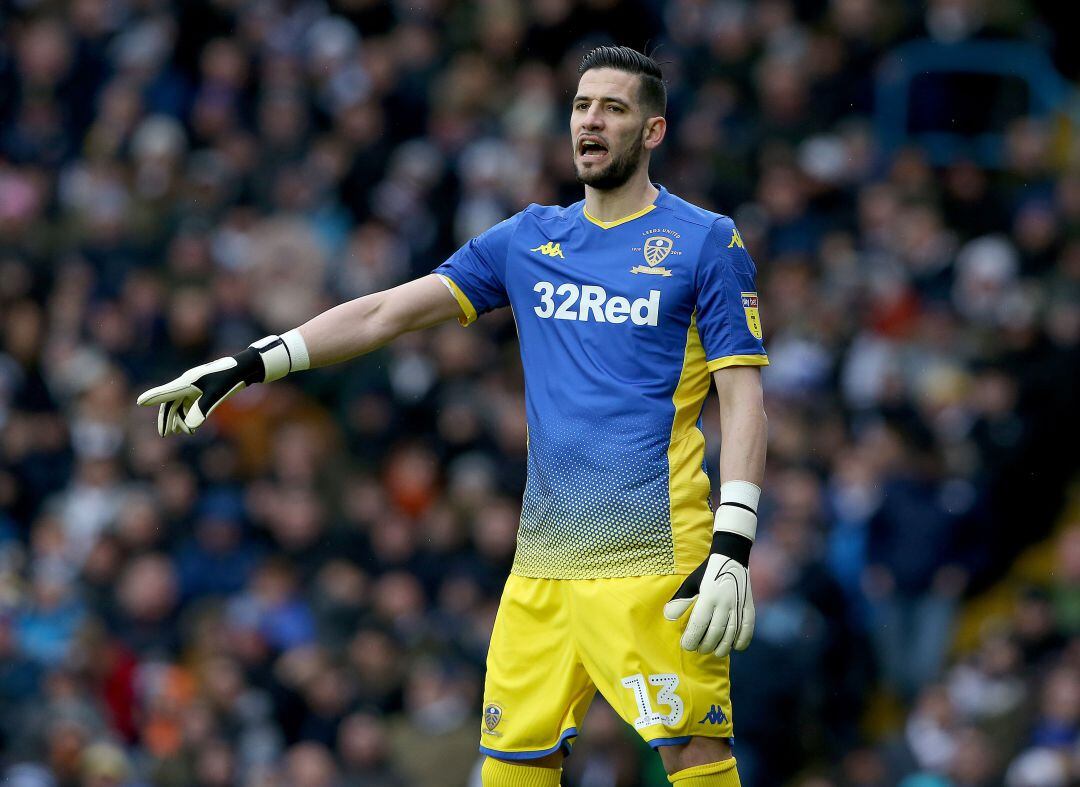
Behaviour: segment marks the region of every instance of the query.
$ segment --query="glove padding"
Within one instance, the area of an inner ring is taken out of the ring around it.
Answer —
[[[677,621],[688,609],[692,609],[681,640],[683,649],[703,653],[713,652],[718,657],[728,656],[732,648],[742,651],[749,646],[755,627],[756,616],[747,567],[724,554],[713,553],[689,575],[664,608],[664,617],[670,621]]]
[[[251,347],[236,355],[223,358],[192,368],[169,383],[150,389],[139,396],[137,402],[141,406],[160,406],[157,424],[159,436],[179,433],[192,434],[219,405],[229,397],[249,385],[263,381],[265,372],[259,352]]]

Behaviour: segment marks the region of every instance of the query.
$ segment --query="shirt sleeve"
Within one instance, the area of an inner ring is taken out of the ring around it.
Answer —
[[[763,366],[769,363],[763,344],[756,279],[756,269],[732,220],[722,216],[713,224],[702,251],[696,277],[696,315],[698,329],[710,372],[736,365]]]
[[[510,304],[506,288],[506,261],[510,240],[520,220],[520,212],[470,240],[433,271],[440,277],[461,306],[462,315],[459,319],[462,325],[470,325],[479,315]]]

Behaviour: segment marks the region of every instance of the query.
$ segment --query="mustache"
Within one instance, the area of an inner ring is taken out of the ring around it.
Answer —
[[[625,184],[638,168],[645,148],[640,145],[629,149],[617,152],[609,152],[609,161],[600,171],[585,173],[575,165],[575,173],[577,181],[581,184],[589,186],[603,191],[615,189]]]

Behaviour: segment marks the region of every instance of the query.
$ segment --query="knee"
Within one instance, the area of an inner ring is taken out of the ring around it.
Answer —
[[[694,767],[723,761],[732,757],[733,753],[729,742],[725,739],[694,736],[688,743],[661,747],[658,750],[662,759],[665,769],[669,774]]]

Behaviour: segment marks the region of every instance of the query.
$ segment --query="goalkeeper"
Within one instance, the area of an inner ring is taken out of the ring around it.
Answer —
[[[513,569],[504,589],[489,648],[480,731],[484,786],[547,787],[559,784],[561,769],[597,689],[658,753],[677,787],[738,786],[729,687],[729,653],[750,645],[755,617],[747,566],[755,534],[767,436],[759,369],[768,362],[761,340],[755,268],[731,219],[692,205],[649,181],[649,159],[665,137],[666,90],[655,61],[626,47],[602,47],[585,55],[570,115],[571,155],[586,198],[566,208],[533,205],[468,242],[429,276],[334,307],[284,335],[266,337],[236,355],[199,366],[139,397],[140,405],[158,406],[159,434],[193,433],[223,400],[245,387],[368,353],[404,333],[456,318],[464,325],[496,308],[513,308],[524,371],[529,434],[527,478]],[[712,382],[718,391],[722,429],[719,504],[713,513],[699,417]]]

